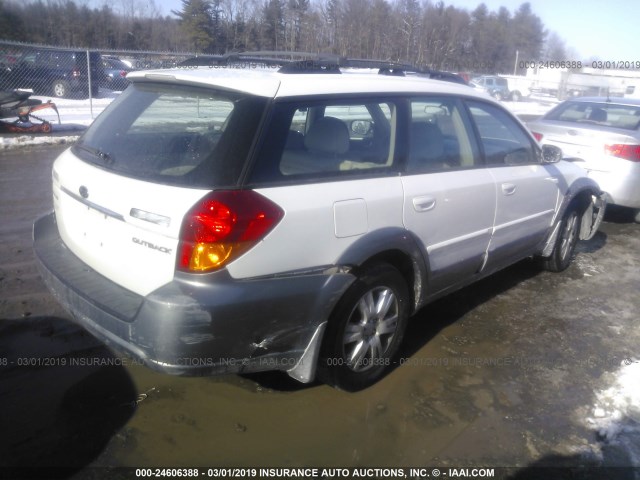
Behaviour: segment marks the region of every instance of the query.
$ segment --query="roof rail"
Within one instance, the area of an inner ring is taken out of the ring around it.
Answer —
[[[377,69],[380,75],[406,76],[407,74],[457,83],[466,84],[465,80],[457,74],[425,68],[417,67],[407,63],[392,62],[383,60],[359,59],[352,59],[331,54],[287,51],[255,51],[251,52],[238,52],[221,55],[205,55],[189,58],[178,65],[184,67],[195,66],[226,67],[249,65],[253,68],[261,66],[270,67],[279,67],[279,72],[290,74],[318,73],[341,74],[341,68]]]

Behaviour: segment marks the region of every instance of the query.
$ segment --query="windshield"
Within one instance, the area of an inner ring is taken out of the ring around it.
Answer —
[[[266,99],[221,91],[180,86],[141,83],[132,85],[100,115],[75,146],[74,153],[84,160],[106,169],[135,178],[174,185],[211,188],[237,185],[266,103]]]

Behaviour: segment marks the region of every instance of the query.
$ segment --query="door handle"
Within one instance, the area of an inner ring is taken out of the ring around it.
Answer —
[[[509,195],[513,195],[516,191],[516,185],[511,183],[503,183],[501,187],[502,189],[503,194],[509,196]]]
[[[431,196],[423,196],[419,197],[415,197],[412,201],[414,209],[418,212],[423,212],[431,210],[436,207],[436,198]]]

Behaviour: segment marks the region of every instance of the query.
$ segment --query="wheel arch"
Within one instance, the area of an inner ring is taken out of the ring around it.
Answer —
[[[575,181],[570,187],[564,198],[557,221],[564,216],[569,206],[573,205],[580,209],[581,223],[579,240],[589,240],[595,235],[602,221],[606,207],[608,197],[606,193],[602,191],[597,183],[592,179],[583,177]]]
[[[349,273],[353,281],[346,285],[340,294],[325,299],[322,303],[327,309],[327,316],[322,323],[318,324],[317,329],[304,349],[304,353],[299,364],[287,371],[288,375],[302,382],[307,383],[313,381],[319,371],[322,372],[322,367],[318,363],[321,350],[326,343],[328,320],[337,307],[340,300],[355,279],[376,264],[387,264],[397,269],[406,283],[411,300],[409,311],[411,316],[423,302],[425,280],[427,276],[427,267],[424,258],[415,238],[402,227],[390,227],[370,232],[356,241],[336,259],[335,266]]]
[[[561,222],[570,207],[575,206],[580,209],[581,221],[579,236],[579,240],[589,240],[595,235],[602,221],[606,207],[607,201],[607,194],[601,191],[597,183],[591,179],[587,178],[580,178],[569,187],[555,216],[550,232],[543,246],[541,256],[546,257],[550,255],[556,240]]]
[[[405,252],[394,249],[380,252],[367,259],[364,263],[353,268],[353,273],[358,276],[360,272],[365,271],[374,265],[382,263],[388,264],[397,269],[405,281],[407,285],[408,290],[411,297],[412,311],[416,309],[416,299],[419,295],[420,286],[422,282],[419,269],[414,260]]]
[[[351,266],[351,272],[356,276],[377,263],[387,263],[399,271],[406,283],[411,296],[412,314],[422,304],[424,295],[424,288],[428,270],[427,264],[422,252],[413,236],[403,228],[388,228],[372,232],[353,244],[341,257],[338,264]]]

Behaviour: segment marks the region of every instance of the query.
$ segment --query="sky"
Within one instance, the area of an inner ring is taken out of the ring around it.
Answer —
[[[569,58],[565,60],[586,60],[595,57],[603,61],[640,61],[640,41],[635,33],[638,29],[638,17],[640,17],[640,2],[634,0],[529,0],[533,13],[540,17],[546,29],[559,35],[565,42],[566,47],[572,50],[579,58]],[[513,14],[525,0],[484,0],[490,11],[497,11],[503,5]],[[478,0],[445,0],[445,4],[473,10],[482,2]]]
[[[635,0],[529,0],[533,13],[540,17],[546,29],[557,33],[577,58],[569,58],[565,60],[590,60],[594,58],[604,61],[640,61],[640,40],[636,34],[640,15],[640,2]],[[485,3],[491,12],[496,12],[502,5],[513,13],[525,0],[449,0],[444,0],[445,5],[451,5],[472,11],[481,3]],[[169,15],[172,10],[181,10],[182,5],[180,0],[155,0],[156,5],[161,9],[163,14]],[[432,0],[433,4],[438,0]]]

